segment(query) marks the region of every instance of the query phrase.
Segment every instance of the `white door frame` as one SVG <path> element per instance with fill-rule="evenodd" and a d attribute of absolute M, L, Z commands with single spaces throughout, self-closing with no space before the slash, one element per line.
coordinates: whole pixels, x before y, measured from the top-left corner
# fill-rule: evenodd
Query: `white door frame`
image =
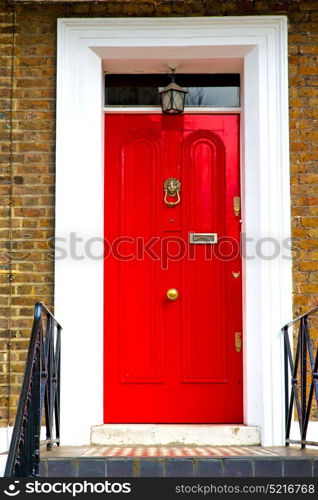
<path fill-rule="evenodd" d="M 105 61 L 131 58 L 146 63 L 155 57 L 170 61 L 190 58 L 210 65 L 210 72 L 218 72 L 219 61 L 228 62 L 229 71 L 232 64 L 242 63 L 242 150 L 241 165 L 243 230 L 253 241 L 247 244 L 249 256 L 257 242 L 263 253 L 272 254 L 274 248 L 288 246 L 286 239 L 290 238 L 290 192 L 288 127 L 287 38 L 287 18 L 283 16 L 251 16 L 245 17 L 165 18 L 123 18 L 58 19 L 56 198 L 56 222 L 55 313 L 64 328 L 62 342 L 62 380 L 61 415 L 63 444 L 81 444 L 89 442 L 90 426 L 103 423 L 103 261 L 85 254 L 79 241 L 74 255 L 74 237 L 70 256 L 70 232 L 84 239 L 89 247 L 103 239 L 103 65 Z M 284 411 L 283 342 L 279 327 L 292 318 L 292 300 L 290 252 L 287 247 L 271 260 L 257 256 L 243 259 L 244 376 L 244 423 L 261 427 L 263 445 L 281 445 L 284 441 Z M 62 249 L 67 248 L 67 256 L 61 259 Z"/>

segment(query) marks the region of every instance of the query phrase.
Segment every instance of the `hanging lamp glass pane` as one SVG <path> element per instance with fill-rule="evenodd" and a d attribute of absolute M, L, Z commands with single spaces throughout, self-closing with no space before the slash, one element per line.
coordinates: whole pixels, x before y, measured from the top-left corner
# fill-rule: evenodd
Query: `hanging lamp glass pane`
<path fill-rule="evenodd" d="M 170 95 L 169 93 L 165 93 L 163 94 L 162 95 L 162 101 L 163 99 L 162 105 L 167 109 L 169 109 L 171 106 L 171 100 Z"/>
<path fill-rule="evenodd" d="M 178 92 L 174 91 L 173 90 L 174 107 L 178 109 L 179 109 L 183 108 L 184 104 L 184 95 Z"/>

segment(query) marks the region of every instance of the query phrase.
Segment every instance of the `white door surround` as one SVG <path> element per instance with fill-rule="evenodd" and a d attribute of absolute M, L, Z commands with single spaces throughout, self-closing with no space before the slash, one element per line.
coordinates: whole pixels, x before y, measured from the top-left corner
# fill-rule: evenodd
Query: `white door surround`
<path fill-rule="evenodd" d="M 253 241 L 246 244 L 248 256 L 255 246 L 271 256 L 274 247 L 288 245 L 284 240 L 290 237 L 290 194 L 288 130 L 287 35 L 287 18 L 283 16 L 251 16 L 247 17 L 59 19 L 58 24 L 56 198 L 56 235 L 55 290 L 55 314 L 63 326 L 62 354 L 61 434 L 64 445 L 89 443 L 90 427 L 103 423 L 103 260 L 84 253 L 70 256 L 70 233 L 80 238 L 97 244 L 103 239 L 103 71 L 133 67 L 141 71 L 148 69 L 151 73 L 153 64 L 176 64 L 184 72 L 231 72 L 241 68 L 242 103 L 241 150 L 243 232 Z M 271 259 L 258 256 L 243 259 L 244 377 L 244 424 L 261 427 L 262 445 L 282 445 L 284 441 L 284 406 L 283 343 L 279 328 L 292 318 L 291 265 L 288 248 Z M 62 259 L 60 246 L 68 251 Z"/>

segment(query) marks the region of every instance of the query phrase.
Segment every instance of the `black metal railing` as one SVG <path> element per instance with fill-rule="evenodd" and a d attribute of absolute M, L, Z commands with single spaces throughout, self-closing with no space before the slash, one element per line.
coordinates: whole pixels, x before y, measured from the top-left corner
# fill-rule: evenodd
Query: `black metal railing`
<path fill-rule="evenodd" d="M 315 400 L 318 407 L 318 345 L 314 346 L 313 340 L 310 333 L 310 319 L 318 320 L 318 307 L 317 307 L 297 318 L 284 326 L 282 330 L 284 337 L 285 369 L 285 397 L 286 419 L 286 447 L 290 444 L 300 444 L 303 449 L 307 445 L 318 446 L 318 442 L 307 441 L 306 437 L 314 400 Z M 291 425 L 294 414 L 294 411 L 299 424 L 300 434 L 300 440 L 290 439 Z M 292 334 L 293 342 L 289 341 Z"/>
<path fill-rule="evenodd" d="M 59 418 L 60 412 L 60 358 L 61 332 L 62 328 L 45 305 L 41 303 L 36 303 L 34 311 L 34 318 L 23 382 L 5 471 L 5 477 L 37 477 L 39 473 L 40 451 L 40 439 L 42 422 L 43 406 L 44 409 L 46 432 L 46 441 L 47 449 L 51 449 L 54 442 L 59 446 L 60 436 Z"/>

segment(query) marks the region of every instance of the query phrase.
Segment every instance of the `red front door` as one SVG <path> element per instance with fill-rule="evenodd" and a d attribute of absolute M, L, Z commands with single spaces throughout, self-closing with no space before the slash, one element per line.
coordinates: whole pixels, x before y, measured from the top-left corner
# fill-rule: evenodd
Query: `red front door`
<path fill-rule="evenodd" d="M 104 417 L 106 423 L 242 423 L 242 353 L 240 347 L 242 327 L 241 280 L 241 260 L 239 250 L 240 219 L 239 212 L 239 117 L 235 115 L 177 115 L 105 115 L 105 258 L 104 281 L 105 342 Z M 167 191 L 165 202 L 164 180 L 175 177 L 181 184 L 179 193 Z M 176 300 L 169 300 L 166 292 L 174 288 L 178 293 Z"/>

